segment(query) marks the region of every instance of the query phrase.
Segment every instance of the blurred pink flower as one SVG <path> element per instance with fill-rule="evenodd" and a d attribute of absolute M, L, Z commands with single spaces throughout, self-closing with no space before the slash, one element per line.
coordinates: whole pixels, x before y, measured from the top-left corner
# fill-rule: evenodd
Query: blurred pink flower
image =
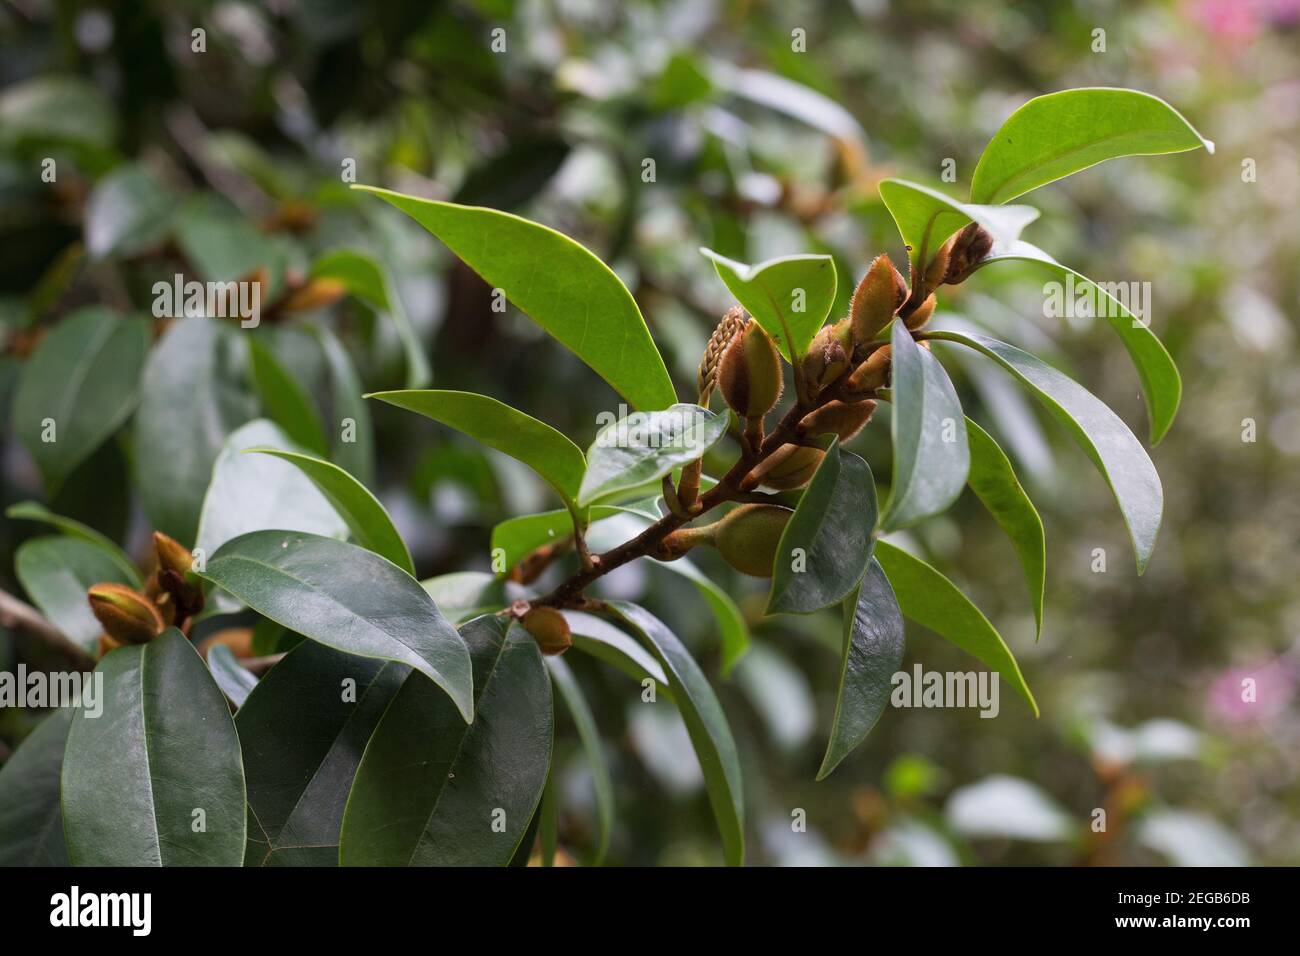
<path fill-rule="evenodd" d="M 1300 0 L 1191 0 L 1188 6 L 1191 17 L 1217 39 L 1238 47 L 1248 44 L 1263 30 L 1273 27 L 1288 27 L 1300 21 Z"/>
<path fill-rule="evenodd" d="M 1296 665 L 1283 657 L 1254 666 L 1228 668 L 1213 679 L 1208 689 L 1207 704 L 1212 714 L 1229 724 L 1262 723 L 1270 722 L 1287 709 L 1295 693 L 1297 681 Z"/>

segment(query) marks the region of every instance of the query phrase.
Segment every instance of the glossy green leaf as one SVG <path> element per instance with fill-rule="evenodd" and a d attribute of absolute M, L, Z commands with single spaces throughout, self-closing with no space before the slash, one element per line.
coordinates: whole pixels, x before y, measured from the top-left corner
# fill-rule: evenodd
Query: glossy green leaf
<path fill-rule="evenodd" d="M 332 432 L 331 459 L 368 488 L 374 485 L 374 435 L 369 406 L 362 397 L 364 389 L 350 356 L 337 337 L 326 329 L 314 328 L 325 358 L 332 399 L 332 422 L 327 430 Z"/>
<path fill-rule="evenodd" d="M 842 601 L 860 582 L 870 559 L 877 514 L 875 483 L 867 462 L 852 453 L 842 450 L 834 439 L 785 528 L 778 547 L 766 613 L 811 613 Z"/>
<path fill-rule="evenodd" d="M 1163 493 L 1158 473 L 1142 446 L 1113 411 L 1080 385 L 1040 359 L 1017 348 L 980 334 L 944 331 L 931 333 L 929 337 L 963 344 L 990 357 L 1023 383 L 1067 430 L 1089 456 L 1107 481 L 1119 505 L 1135 549 L 1138 573 L 1144 571 L 1153 550 L 1162 517 Z"/>
<path fill-rule="evenodd" d="M 377 311 L 389 316 L 393 322 L 404 349 L 407 363 L 406 385 L 408 389 L 424 388 L 433 377 L 427 356 L 404 306 L 401 296 L 384 266 L 369 254 L 357 250 L 339 249 L 326 253 L 312 264 L 311 278 L 328 278 L 341 282 L 351 294 Z"/>
<path fill-rule="evenodd" d="M 564 435 L 550 426 L 491 397 L 467 392 L 436 390 L 374 392 L 367 396 L 418 413 L 455 429 L 526 464 L 553 487 L 566 502 L 573 502 L 577 495 L 586 464 L 581 450 Z"/>
<path fill-rule="evenodd" d="M 110 255 L 131 256 L 158 244 L 164 239 L 170 227 L 175 204 L 175 198 L 155 180 L 143 167 L 135 164 L 123 164 L 98 181 L 91 192 L 86 205 L 84 232 L 86 249 L 91 258 L 100 259 Z"/>
<path fill-rule="evenodd" d="M 445 574 L 424 580 L 421 585 L 434 601 L 447 619 L 457 626 L 466 621 L 483 614 L 498 611 L 510 604 L 511 598 L 507 596 L 508 583 L 490 572 L 474 571 L 464 571 Z"/>
<path fill-rule="evenodd" d="M 12 519 L 22 519 L 46 523 L 56 528 L 68 536 L 93 544 L 112 560 L 124 578 L 124 583 L 128 583 L 137 588 L 143 587 L 143 581 L 133 561 L 116 543 L 93 528 L 74 519 L 52 512 L 43 505 L 33 501 L 26 501 L 12 505 L 5 510 L 5 516 Z"/>
<path fill-rule="evenodd" d="M 660 479 L 675 468 L 700 458 L 724 437 L 728 426 L 728 416 L 691 404 L 681 403 L 661 411 L 632 413 L 601 428 L 587 453 L 585 473 L 582 477 L 576 503 L 581 507 L 609 501 Z"/>
<path fill-rule="evenodd" d="M 245 786 L 240 747 L 227 702 L 194 647 L 176 628 L 170 628 L 148 644 L 124 647 L 106 654 L 95 670 L 104 677 L 104 712 L 96 718 L 79 708 L 72 720 L 62 774 L 62 805 L 69 858 L 77 866 L 240 866 L 245 847 Z"/>
<path fill-rule="evenodd" d="M 1023 261 L 1037 264 L 1056 274 L 1064 283 L 1063 292 L 1076 307 L 1082 302 L 1092 309 L 1092 314 L 1103 317 L 1119 336 L 1137 370 L 1149 416 L 1151 444 L 1158 444 L 1172 424 L 1180 403 L 1182 386 L 1180 374 L 1171 356 L 1146 322 L 1138 318 L 1115 296 L 1083 275 L 1057 262 L 1046 252 L 1027 242 L 1020 241 L 1006 247 L 995 247 L 982 264 Z M 1072 286 L 1074 295 L 1068 295 Z"/>
<path fill-rule="evenodd" d="M 305 391 L 269 348 L 255 338 L 250 338 L 250 352 L 253 380 L 261 400 L 264 415 L 281 427 L 292 441 L 317 454 L 325 454 L 327 446 L 319 413 Z"/>
<path fill-rule="evenodd" d="M 409 552 L 383 506 L 365 486 L 337 465 L 319 458 L 296 451 L 265 447 L 252 447 L 245 452 L 271 455 L 293 464 L 312 482 L 346 524 L 354 540 L 359 544 L 384 557 L 414 577 L 415 571 Z"/>
<path fill-rule="evenodd" d="M 244 454 L 251 448 L 274 448 L 296 450 L 285 434 L 274 424 L 264 419 L 257 419 L 238 428 L 232 433 L 214 464 L 211 482 L 204 497 L 196 543 L 210 557 L 222 544 L 244 534 L 269 529 L 306 532 L 340 538 L 346 537 L 349 526 L 314 482 L 288 462 L 264 455 Z"/>
<path fill-rule="evenodd" d="M 221 644 L 215 644 L 209 648 L 207 655 L 208 667 L 217 685 L 222 692 L 237 708 L 242 707 L 249 694 L 258 683 L 257 677 L 240 664 L 228 646 Z"/>
<path fill-rule="evenodd" d="M 68 732 L 74 711 L 66 707 L 53 711 L 28 735 L 0 769 L 0 867 L 68 866 L 68 858 L 64 839 L 60 801 L 61 774 Z"/>
<path fill-rule="evenodd" d="M 470 660 L 463 641 L 419 583 L 386 559 L 358 546 L 317 535 L 279 531 L 249 533 L 226 543 L 208 561 L 204 576 L 257 612 L 306 637 L 348 653 L 407 664 L 446 691 L 466 723 L 473 718 Z"/>
<path fill-rule="evenodd" d="M 607 603 L 615 615 L 631 628 L 660 663 L 674 690 L 674 698 L 686 726 L 704 777 L 706 789 L 722 839 L 727 865 L 740 866 L 744 857 L 744 813 L 740 764 L 731 732 L 724 713 L 705 676 L 680 640 L 655 617 L 637 605 L 621 601 Z"/>
<path fill-rule="evenodd" d="M 895 322 L 892 337 L 892 404 L 893 474 L 890 493 L 881 524 L 886 531 L 906 527 L 945 510 L 957 499 L 967 480 L 970 457 L 963 411 L 955 390 L 944 368 L 928 350 L 919 347 L 901 322 Z"/>
<path fill-rule="evenodd" d="M 1060 91 L 1031 99 L 1010 116 L 987 145 L 973 173 L 971 200 L 978 203 L 1003 203 L 1036 188 L 1113 158 L 1125 156 L 1175 153 L 1203 147 L 1212 153 L 1215 145 L 1202 137 L 1173 107 L 1157 97 L 1134 90 L 1111 88 L 1085 88 Z"/>
<path fill-rule="evenodd" d="M 597 814 L 597 844 L 590 863 L 596 867 L 602 864 L 608 848 L 614 815 L 614 795 L 613 784 L 594 716 L 581 688 L 565 660 L 560 656 L 552 656 L 545 659 L 553 681 L 572 718 L 591 769 Z"/>
<path fill-rule="evenodd" d="M 1018 240 L 1022 230 L 1039 217 L 1039 210 L 1025 205 L 1009 206 L 982 205 L 959 202 L 930 187 L 901 179 L 885 179 L 879 185 L 881 197 L 891 214 L 908 249 L 914 273 L 926 267 L 947 239 L 970 222 L 977 222 L 999 243 L 1008 245 Z"/>
<path fill-rule="evenodd" d="M 574 647 L 613 667 L 639 683 L 648 678 L 656 683 L 656 697 L 671 693 L 670 684 L 660 663 L 633 638 L 606 620 L 584 612 L 564 611 L 564 615 L 570 626 Z"/>
<path fill-rule="evenodd" d="M 421 199 L 371 187 L 357 185 L 403 211 L 447 245 L 467 265 L 549 333 L 577 355 L 635 407 L 645 410 L 663 409 L 676 401 L 676 392 L 634 298 L 612 270 L 577 242 L 543 225 L 497 210 Z"/>
<path fill-rule="evenodd" d="M 792 255 L 749 265 L 726 258 L 708 249 L 700 249 L 712 262 L 719 276 L 735 298 L 773 338 L 785 360 L 793 362 L 805 353 L 810 342 L 825 321 L 835 300 L 837 277 L 833 258 L 828 255 Z"/>
<path fill-rule="evenodd" d="M 93 653 L 103 629 L 91 611 L 87 597 L 87 589 L 96 583 L 112 582 L 133 585 L 133 581 L 106 552 L 96 545 L 76 538 L 47 536 L 25 541 L 15 552 L 14 571 L 32 603 L 62 632 L 78 645 Z"/>
<path fill-rule="evenodd" d="M 134 468 L 137 487 L 150 525 L 186 544 L 194 543 L 204 498 L 214 464 L 230 433 L 254 416 L 255 406 L 244 386 L 247 365 L 246 344 L 232 329 L 211 319 L 189 318 L 175 321 L 149 355 L 143 375 L 135 435 Z"/>
<path fill-rule="evenodd" d="M 968 419 L 967 426 L 971 456 L 968 483 L 1013 544 L 1022 567 L 1033 605 L 1037 634 L 1041 636 L 1045 583 L 1045 536 L 1042 522 L 1033 504 L 1018 481 L 1010 460 L 993 438 L 974 422 Z"/>
<path fill-rule="evenodd" d="M 357 772 L 343 819 L 340 852 L 342 865 L 505 865 L 511 860 L 537 808 L 550 767 L 554 722 L 550 681 L 536 642 L 523 630 L 496 616 L 483 616 L 464 625 L 462 632 L 473 659 L 476 720 L 465 726 L 445 698 L 413 675 L 403 684 L 374 731 Z"/>
<path fill-rule="evenodd" d="M 875 556 L 887 576 L 904 616 L 931 630 L 967 652 L 1000 674 L 1030 705 L 1037 717 L 1039 710 L 1014 657 L 1000 635 L 979 609 L 948 579 L 928 564 L 886 541 L 877 541 Z"/>
<path fill-rule="evenodd" d="M 843 602 L 842 659 L 835 711 L 828 746 L 816 779 L 824 779 L 865 739 L 889 703 L 893 676 L 901 666 L 904 649 L 904 625 L 897 599 L 879 562 L 873 560 L 855 592 L 847 596 Z"/>
<path fill-rule="evenodd" d="M 12 407 L 14 434 L 35 460 L 51 497 L 63 484 L 69 475 L 124 423 L 135 408 L 140 396 L 140 377 L 149 340 L 148 324 L 139 317 L 122 317 L 106 307 L 88 307 L 66 317 L 44 337 L 30 358 L 23 364 Z"/>
<path fill-rule="evenodd" d="M 573 539 L 573 519 L 571 513 L 565 510 L 553 510 L 546 512 L 517 516 L 498 523 L 492 530 L 490 545 L 492 553 L 501 557 L 501 565 L 508 570 L 534 550 L 554 541 Z M 622 507 L 610 505 L 597 505 L 586 510 L 588 521 L 595 522 L 623 512 Z"/>
<path fill-rule="evenodd" d="M 339 836 L 347 797 L 366 744 L 384 711 L 411 670 L 404 665 L 356 656 L 307 640 L 293 649 L 269 671 L 241 706 L 235 721 L 244 755 L 249 810 L 246 866 L 338 866 Z"/>

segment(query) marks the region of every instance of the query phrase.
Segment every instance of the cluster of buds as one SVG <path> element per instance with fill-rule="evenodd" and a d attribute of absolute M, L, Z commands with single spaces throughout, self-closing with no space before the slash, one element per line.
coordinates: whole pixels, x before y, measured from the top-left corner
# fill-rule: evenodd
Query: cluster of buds
<path fill-rule="evenodd" d="M 99 583 L 88 589 L 88 601 L 93 613 L 105 630 L 100 639 L 100 655 L 126 644 L 145 644 L 171 625 L 187 631 L 193 619 L 204 607 L 204 595 L 200 581 L 192 570 L 192 556 L 179 542 L 160 532 L 154 532 L 154 542 L 158 566 L 147 582 L 143 592 L 118 583 Z"/>

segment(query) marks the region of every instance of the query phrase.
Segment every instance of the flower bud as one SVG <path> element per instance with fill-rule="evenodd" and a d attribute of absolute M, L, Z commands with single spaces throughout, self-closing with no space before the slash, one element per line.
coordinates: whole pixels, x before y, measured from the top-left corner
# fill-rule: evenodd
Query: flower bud
<path fill-rule="evenodd" d="M 174 571 L 183 574 L 192 568 L 192 554 L 174 539 L 164 533 L 155 531 L 153 537 L 160 568 Z"/>
<path fill-rule="evenodd" d="M 777 404 L 782 392 L 783 383 L 780 357 L 774 342 L 758 322 L 751 319 L 740 333 L 734 336 L 722 355 L 718 371 L 718 384 L 727 403 L 743 419 L 762 418 Z"/>
<path fill-rule="evenodd" d="M 813 339 L 806 354 L 802 360 L 802 369 L 808 400 L 814 399 L 823 389 L 832 384 L 848 370 L 852 351 L 852 325 L 848 318 L 831 325 L 823 326 Z"/>
<path fill-rule="evenodd" d="M 874 259 L 866 274 L 856 287 L 851 301 L 850 314 L 853 343 L 858 344 L 870 343 L 887 326 L 898 309 L 906 301 L 908 290 L 906 282 L 887 255 L 882 254 Z"/>
<path fill-rule="evenodd" d="M 993 238 L 979 223 L 971 222 L 959 232 L 953 243 L 946 272 L 942 281 L 949 284 L 958 284 L 970 275 L 978 265 L 990 252 L 994 243 Z"/>
<path fill-rule="evenodd" d="M 872 353 L 854 371 L 846 382 L 844 392 L 850 396 L 872 396 L 879 389 L 888 386 L 891 363 L 891 346 L 883 346 Z"/>
<path fill-rule="evenodd" d="M 806 434 L 814 436 L 831 433 L 837 434 L 841 442 L 847 441 L 858 434 L 872 416 L 876 407 L 874 399 L 850 403 L 832 401 L 811 412 L 800 421 L 799 427 Z"/>
<path fill-rule="evenodd" d="M 803 486 L 810 480 L 824 458 L 825 452 L 818 448 L 787 444 L 779 448 L 753 469 L 745 478 L 745 485 L 751 488 L 759 484 L 775 490 L 792 490 Z"/>
<path fill-rule="evenodd" d="M 192 572 L 192 554 L 174 539 L 160 532 L 155 532 L 153 538 L 159 564 L 157 572 L 149 581 L 148 595 L 162 607 L 162 594 L 171 596 L 173 617 L 168 623 L 174 623 L 202 610 L 205 602 L 202 586 Z"/>
<path fill-rule="evenodd" d="M 113 583 L 101 583 L 88 588 L 88 600 L 92 611 L 109 637 L 121 643 L 146 643 L 162 632 L 166 626 L 155 605 L 144 595 L 124 585 Z"/>
<path fill-rule="evenodd" d="M 280 310 L 286 312 L 306 311 L 327 306 L 346 295 L 347 287 L 341 281 L 330 278 L 316 278 L 308 282 L 288 295 L 280 304 Z"/>
<path fill-rule="evenodd" d="M 567 650 L 572 644 L 571 630 L 567 621 L 558 609 L 548 606 L 536 606 L 531 608 L 520 618 L 520 623 L 536 641 L 543 654 L 548 655 L 558 655 Z"/>
<path fill-rule="evenodd" d="M 745 504 L 731 511 L 714 526 L 713 543 L 726 562 L 740 572 L 758 577 L 771 577 L 781 536 L 793 511 L 780 506 L 765 504 Z"/>
<path fill-rule="evenodd" d="M 925 292 L 930 292 L 942 284 L 947 273 L 952 247 L 954 240 L 949 238 L 940 248 L 925 270 L 923 283 Z"/>
<path fill-rule="evenodd" d="M 937 301 L 935 295 L 931 294 L 921 305 L 904 320 L 907 328 L 911 331 L 916 331 L 922 328 L 930 319 L 935 309 Z"/>

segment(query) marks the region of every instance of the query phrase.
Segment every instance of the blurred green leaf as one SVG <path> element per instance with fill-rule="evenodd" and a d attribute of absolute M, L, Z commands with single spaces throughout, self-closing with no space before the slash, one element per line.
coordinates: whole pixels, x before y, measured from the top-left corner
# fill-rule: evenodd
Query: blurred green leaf
<path fill-rule="evenodd" d="M 126 164 L 115 169 L 96 184 L 87 201 L 84 231 L 86 250 L 92 259 L 101 259 L 109 255 L 131 256 L 161 243 L 170 229 L 176 201 L 171 192 L 163 187 L 142 167 L 136 164 Z"/>
<path fill-rule="evenodd" d="M 272 352 L 255 338 L 250 338 L 249 343 L 253 380 L 261 400 L 264 414 L 282 428 L 290 439 L 315 454 L 322 455 L 328 450 L 319 414 L 306 392 Z"/>
<path fill-rule="evenodd" d="M 88 542 L 103 551 L 114 563 L 125 578 L 125 582 L 138 589 L 143 587 L 143 581 L 133 561 L 116 543 L 96 530 L 79 521 L 53 512 L 37 502 L 27 501 L 9 506 L 4 513 L 7 518 L 41 522 L 51 525 L 70 537 Z"/>
<path fill-rule="evenodd" d="M 573 720 L 591 770 L 597 813 L 597 843 L 590 864 L 599 867 L 603 862 L 608 848 L 614 815 L 614 795 L 613 784 L 594 716 L 581 688 L 565 660 L 559 656 L 552 656 L 545 659 L 553 681 Z"/>
<path fill-rule="evenodd" d="M 603 619 L 584 612 L 565 611 L 564 616 L 570 625 L 574 647 L 608 664 L 639 683 L 648 677 L 656 686 L 656 696 L 671 695 L 671 689 L 664 671 L 659 662 L 628 634 Z"/>
<path fill-rule="evenodd" d="M 228 646 L 214 643 L 207 652 L 207 665 L 220 691 L 238 708 L 242 707 L 250 692 L 258 683 L 257 677 L 240 664 Z"/>
<path fill-rule="evenodd" d="M 135 582 L 108 553 L 98 546 L 78 538 L 49 536 L 28 540 L 18 547 L 14 556 L 14 573 L 32 602 L 55 626 L 75 643 L 92 654 L 96 652 L 98 637 L 104 630 L 91 612 L 86 589 L 97 583 L 114 582 L 134 586 Z"/>
<path fill-rule="evenodd" d="M 506 582 L 494 574 L 480 571 L 463 571 L 439 575 L 419 582 L 449 621 L 458 626 L 466 621 L 485 613 L 496 612 L 511 603 L 506 590 Z"/>

